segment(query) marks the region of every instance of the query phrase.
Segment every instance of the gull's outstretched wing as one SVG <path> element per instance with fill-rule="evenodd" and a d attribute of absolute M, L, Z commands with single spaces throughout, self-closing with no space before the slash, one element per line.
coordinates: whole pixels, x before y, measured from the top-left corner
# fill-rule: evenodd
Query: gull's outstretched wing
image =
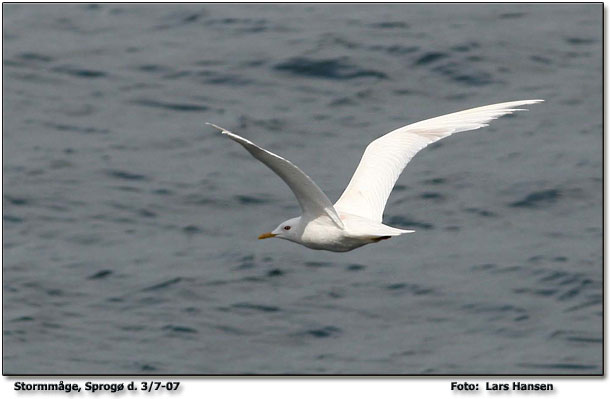
<path fill-rule="evenodd" d="M 395 183 L 402 171 L 415 154 L 428 145 L 454 133 L 476 129 L 487 126 L 489 122 L 501 116 L 523 110 L 516 107 L 524 105 L 538 103 L 544 100 L 526 100 L 507 102 L 470 109 L 433 118 L 399 128 L 375 140 L 368 145 L 356 170 L 350 182 L 340 198 L 334 205 L 337 210 L 367 218 L 381 223 L 384 208 Z"/>
<path fill-rule="evenodd" d="M 242 145 L 250 154 L 263 163 L 276 173 L 289 187 L 293 192 L 301 207 L 304 215 L 314 217 L 322 215 L 327 215 L 340 229 L 345 227 L 334 208 L 332 203 L 312 179 L 291 162 L 265 149 L 242 137 L 212 123 L 206 123 L 218 129 L 225 135 Z"/>

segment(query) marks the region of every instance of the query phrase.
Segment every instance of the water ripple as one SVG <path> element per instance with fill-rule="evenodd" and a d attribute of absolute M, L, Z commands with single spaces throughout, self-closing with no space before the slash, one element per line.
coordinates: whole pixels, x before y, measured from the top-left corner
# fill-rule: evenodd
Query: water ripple
<path fill-rule="evenodd" d="M 387 75 L 379 71 L 368 69 L 364 69 L 348 63 L 345 59 L 319 59 L 319 60 L 302 57 L 296 57 L 275 65 L 274 69 L 278 71 L 291 73 L 297 75 L 318 78 L 342 80 L 371 77 L 379 79 L 387 79 Z"/>

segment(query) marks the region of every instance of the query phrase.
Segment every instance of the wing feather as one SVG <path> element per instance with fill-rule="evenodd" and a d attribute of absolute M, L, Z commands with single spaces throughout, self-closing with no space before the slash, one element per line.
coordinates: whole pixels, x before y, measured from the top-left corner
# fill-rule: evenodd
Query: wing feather
<path fill-rule="evenodd" d="M 225 135 L 243 146 L 249 153 L 268 167 L 273 171 L 287 184 L 294 194 L 302 209 L 304 215 L 313 218 L 323 215 L 328 216 L 340 228 L 344 228 L 343 224 L 332 204 L 332 203 L 315 182 L 299 168 L 288 160 L 273 153 L 236 134 L 214 124 L 206 123 L 218 129 Z"/>
<path fill-rule="evenodd" d="M 381 223 L 384 209 L 388 198 L 399 176 L 405 167 L 415 154 L 430 144 L 458 132 L 473 130 L 488 126 L 489 122 L 504 115 L 523 110 L 517 107 L 524 105 L 538 103 L 544 100 L 523 100 L 496 104 L 470 109 L 441 116 L 411 124 L 392 131 L 370 143 L 367 147 L 355 172 L 349 184 L 335 205 L 336 210 L 367 218 Z"/>

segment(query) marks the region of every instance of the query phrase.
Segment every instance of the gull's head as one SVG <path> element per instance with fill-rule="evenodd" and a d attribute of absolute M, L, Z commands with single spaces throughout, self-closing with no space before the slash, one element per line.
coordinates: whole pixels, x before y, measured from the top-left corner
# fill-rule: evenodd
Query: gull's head
<path fill-rule="evenodd" d="M 298 238 L 302 229 L 300 227 L 300 217 L 296 217 L 283 222 L 279 225 L 271 232 L 261 234 L 258 238 L 263 239 L 275 237 L 285 239 L 292 241 L 298 241 Z"/>

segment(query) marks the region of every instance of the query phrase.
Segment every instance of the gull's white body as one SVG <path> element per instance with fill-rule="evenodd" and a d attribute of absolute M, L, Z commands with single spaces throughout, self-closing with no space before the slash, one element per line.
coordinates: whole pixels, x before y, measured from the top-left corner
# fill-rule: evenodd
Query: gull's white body
<path fill-rule="evenodd" d="M 285 221 L 270 233 L 263 234 L 260 238 L 278 237 L 295 242 L 310 248 L 340 252 L 349 251 L 358 247 L 414 231 L 394 228 L 381 223 L 384 208 L 396 181 L 404 168 L 414 155 L 429 144 L 455 133 L 484 127 L 492 120 L 504 115 L 523 110 L 515 107 L 537 103 L 544 100 L 524 100 L 479 107 L 426 120 L 399 128 L 375 140 L 369 144 L 349 184 L 334 206 L 314 181 L 289 161 L 258 146 L 250 141 L 227 130 L 212 124 L 226 135 L 246 148 L 253 156 L 266 165 L 282 178 L 294 193 L 303 211 L 302 216 Z"/>
<path fill-rule="evenodd" d="M 284 238 L 301 244 L 312 249 L 320 249 L 338 252 L 346 252 L 364 245 L 402 234 L 414 232 L 410 230 L 403 230 L 392 227 L 354 215 L 349 214 L 339 211 L 338 214 L 343 224 L 343 228 L 339 228 L 330 218 L 323 216 L 308 218 L 303 216 L 291 220 L 292 229 L 288 232 L 283 231 L 283 224 L 271 233 L 280 238 Z M 281 233 L 292 233 L 291 235 L 286 237 Z"/>

